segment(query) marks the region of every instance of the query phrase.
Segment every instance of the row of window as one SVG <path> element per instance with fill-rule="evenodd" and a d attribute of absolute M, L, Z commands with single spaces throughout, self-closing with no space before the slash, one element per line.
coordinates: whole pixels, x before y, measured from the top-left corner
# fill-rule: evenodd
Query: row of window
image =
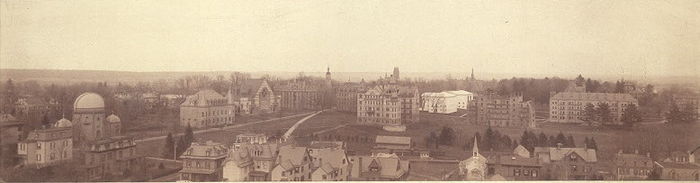
<path fill-rule="evenodd" d="M 524 169 L 525 170 L 519 169 L 514 169 L 513 172 L 513 176 L 520 176 L 527 177 L 529 176 L 533 177 L 537 177 L 538 175 L 538 170 L 534 170 Z"/>

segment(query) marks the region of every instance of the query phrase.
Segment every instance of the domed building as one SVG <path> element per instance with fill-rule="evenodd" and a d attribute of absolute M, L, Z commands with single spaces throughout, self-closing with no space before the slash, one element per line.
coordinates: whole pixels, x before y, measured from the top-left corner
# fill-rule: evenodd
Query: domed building
<path fill-rule="evenodd" d="M 96 93 L 86 92 L 77 97 L 73 106 L 73 121 L 76 125 L 75 126 L 74 137 L 78 142 L 98 140 L 105 137 L 104 130 L 106 127 L 104 123 L 105 116 L 104 103 L 104 99 Z"/>
<path fill-rule="evenodd" d="M 108 132 L 110 136 L 116 136 L 121 134 L 121 121 L 119 117 L 113 114 L 110 114 L 106 119 L 106 126 L 109 128 L 104 131 L 107 132 Z"/>

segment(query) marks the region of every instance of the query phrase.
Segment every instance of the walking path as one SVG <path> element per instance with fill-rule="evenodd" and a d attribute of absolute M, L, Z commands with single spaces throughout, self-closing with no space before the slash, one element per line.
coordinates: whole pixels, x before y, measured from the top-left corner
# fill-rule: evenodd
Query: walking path
<path fill-rule="evenodd" d="M 317 115 L 318 114 L 319 114 L 324 111 L 323 110 L 316 112 L 300 120 L 296 123 L 290 128 L 287 131 L 282 137 L 282 139 L 286 141 L 291 135 L 298 126 L 307 120 Z"/>
<path fill-rule="evenodd" d="M 257 124 L 286 119 L 294 118 L 307 115 L 312 114 L 314 115 L 319 113 L 320 112 L 313 113 L 315 112 L 311 112 L 307 113 L 299 114 L 278 118 L 276 118 L 265 120 L 259 121 L 240 124 L 233 125 L 220 128 L 213 128 L 198 130 L 196 130 L 192 133 L 197 134 L 211 132 L 215 131 L 219 131 L 242 127 Z M 136 140 L 137 143 L 157 140 L 161 140 L 166 138 L 165 134 L 164 136 L 151 137 L 147 138 L 141 139 Z M 184 133 L 178 133 L 173 135 L 174 137 L 184 135 Z M 309 118 L 307 117 L 308 118 L 303 118 L 305 119 Z"/>

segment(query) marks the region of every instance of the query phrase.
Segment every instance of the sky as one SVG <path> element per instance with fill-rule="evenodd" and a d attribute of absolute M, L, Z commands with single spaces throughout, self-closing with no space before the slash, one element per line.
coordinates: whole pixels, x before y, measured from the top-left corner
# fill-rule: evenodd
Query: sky
<path fill-rule="evenodd" d="M 312 0 L 283 1 L 279 0 L 205 0 L 0 0 L 0 68 L 144 71 L 268 71 L 323 72 L 328 67 L 337 72 L 390 72 L 393 67 L 400 67 L 402 72 L 468 72 L 473 68 L 478 72 L 548 74 L 552 75 L 577 73 L 603 75 L 697 76 L 700 65 L 700 0 L 467 0 Z"/>

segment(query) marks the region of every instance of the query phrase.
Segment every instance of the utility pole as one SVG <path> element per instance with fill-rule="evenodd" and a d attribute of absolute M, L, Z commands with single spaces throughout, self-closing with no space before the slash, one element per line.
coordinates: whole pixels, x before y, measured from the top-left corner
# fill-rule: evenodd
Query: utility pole
<path fill-rule="evenodd" d="M 174 152 L 173 156 L 173 160 L 176 160 L 177 156 L 177 150 L 176 152 L 177 143 L 174 139 L 173 142 L 173 154 Z"/>

